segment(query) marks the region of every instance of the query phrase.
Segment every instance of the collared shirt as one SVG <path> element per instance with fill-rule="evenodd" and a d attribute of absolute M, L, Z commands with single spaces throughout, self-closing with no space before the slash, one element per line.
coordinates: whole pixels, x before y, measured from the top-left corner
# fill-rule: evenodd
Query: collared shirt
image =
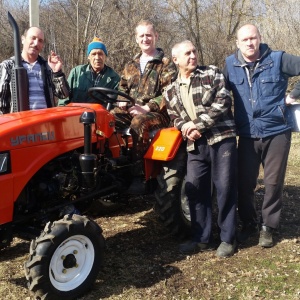
<path fill-rule="evenodd" d="M 179 74 L 178 80 L 180 91 L 180 95 L 182 99 L 183 105 L 186 109 L 187 113 L 191 120 L 195 120 L 196 118 L 196 113 L 195 106 L 193 102 L 191 83 L 190 77 L 187 79 L 182 79 Z M 187 144 L 187 151 L 192 151 L 196 148 L 195 147 L 194 143 L 189 141 Z"/>
<path fill-rule="evenodd" d="M 44 90 L 42 77 L 41 66 L 37 60 L 35 63 L 31 64 L 29 62 L 23 61 L 22 63 L 24 68 L 27 70 L 29 89 L 29 106 L 30 110 L 33 110 L 47 108 L 47 105 Z"/>
<path fill-rule="evenodd" d="M 90 69 L 91 75 L 93 82 L 93 86 L 96 87 L 101 85 L 99 84 L 105 73 L 107 69 L 106 65 L 104 65 L 104 67 L 100 72 L 96 73 L 90 65 Z"/>
<path fill-rule="evenodd" d="M 183 81 L 179 76 L 178 80 L 180 88 L 180 93 L 182 98 L 183 104 L 191 120 L 195 120 L 196 118 L 196 113 L 195 106 L 193 102 L 192 93 L 190 77 L 188 80 Z"/>

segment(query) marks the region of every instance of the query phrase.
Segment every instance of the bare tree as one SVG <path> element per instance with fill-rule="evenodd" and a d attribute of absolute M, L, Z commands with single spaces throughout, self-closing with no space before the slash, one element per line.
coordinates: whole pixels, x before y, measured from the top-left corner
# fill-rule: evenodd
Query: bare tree
<path fill-rule="evenodd" d="M 265 14 L 265 18 L 261 20 L 260 28 L 263 39 L 266 42 L 275 50 L 283 50 L 291 54 L 296 55 L 300 55 L 300 49 L 299 45 L 300 41 L 300 17 L 299 13 L 300 7 L 300 1 L 294 0 L 290 0 L 286 2 L 283 2 L 279 0 L 266 0 L 266 10 L 269 12 Z M 296 81 L 300 79 L 298 76 L 289 79 L 289 83 L 288 92 L 292 89 Z"/>
<path fill-rule="evenodd" d="M 20 36 L 29 25 L 29 8 L 28 1 L 24 0 L 17 0 L 12 3 L 9 1 L 2 1 L 0 8 L 0 42 L 1 46 L 0 55 L 0 61 L 6 59 L 14 54 L 13 41 L 13 32 L 11 27 L 8 21 L 8 12 L 12 13 L 10 14 L 18 21 Z"/>
<path fill-rule="evenodd" d="M 261 1 L 251 0 L 190 0 L 168 0 L 167 3 L 170 10 L 178 21 L 186 38 L 191 40 L 195 45 L 198 51 L 199 61 L 200 64 L 213 64 L 221 66 L 226 56 L 234 50 L 234 41 L 236 32 L 241 23 L 255 19 L 258 19 L 261 14 L 260 8 L 255 6 L 255 2 L 259 3 Z"/>
<path fill-rule="evenodd" d="M 66 65 L 69 70 L 75 65 L 85 63 L 86 61 L 86 49 L 88 44 L 92 39 L 95 34 L 96 29 L 98 28 L 104 5 L 104 1 L 86 0 L 72 0 L 62 1 L 56 0 L 41 8 L 41 15 L 45 15 L 46 17 L 41 19 L 46 20 L 44 27 L 49 35 L 55 40 L 55 44 L 58 49 L 60 54 L 63 58 Z M 58 20 L 58 22 L 53 22 L 53 20 Z M 49 45 L 53 45 L 53 40 Z"/>
<path fill-rule="evenodd" d="M 124 65 L 138 50 L 135 40 L 135 34 L 134 29 L 138 21 L 142 19 L 149 19 L 153 21 L 159 29 L 164 29 L 159 40 L 163 42 L 162 47 L 167 43 L 170 49 L 171 38 L 165 38 L 171 34 L 168 28 L 174 28 L 171 26 L 165 26 L 170 22 L 165 20 L 166 16 L 165 12 L 161 8 L 161 1 L 155 0 L 145 2 L 140 0 L 114 0 L 110 1 L 104 0 L 54 0 L 41 7 L 41 12 L 44 28 L 51 40 L 48 45 L 48 53 L 55 42 L 57 48 L 65 63 L 65 68 L 69 71 L 73 66 L 87 62 L 86 53 L 87 44 L 92 40 L 95 35 L 101 38 L 106 45 L 108 50 L 108 62 L 116 71 L 121 72 Z"/>
<path fill-rule="evenodd" d="M 214 64 L 222 67 L 225 57 L 235 50 L 236 30 L 245 23 L 253 23 L 259 27 L 265 42 L 275 49 L 282 49 L 297 55 L 300 51 L 298 46 L 299 42 L 300 17 L 298 12 L 300 7 L 300 0 L 291 0 L 284 2 L 279 0 L 137 0 L 42 0 L 40 4 L 40 27 L 45 31 L 46 43 L 44 53 L 46 57 L 51 49 L 55 49 L 63 58 L 65 71 L 67 74 L 75 65 L 87 62 L 86 48 L 95 35 L 100 37 L 106 45 L 108 50 L 108 62 L 117 72 L 121 72 L 125 63 L 135 55 L 139 50 L 135 40 L 134 28 L 140 19 L 150 19 L 156 26 L 159 33 L 158 46 L 164 49 L 165 53 L 170 54 L 171 47 L 177 42 L 187 39 L 191 40 L 197 48 L 200 64 Z M 0 6 L 0 41 L 2 46 L 0 50 L 0 60 L 13 55 L 13 35 L 7 17 L 7 11 L 10 11 L 16 20 L 22 33 L 29 24 L 29 9 L 27 0 L 16 0 L 12 3 L 8 0 L 3 0 Z"/>

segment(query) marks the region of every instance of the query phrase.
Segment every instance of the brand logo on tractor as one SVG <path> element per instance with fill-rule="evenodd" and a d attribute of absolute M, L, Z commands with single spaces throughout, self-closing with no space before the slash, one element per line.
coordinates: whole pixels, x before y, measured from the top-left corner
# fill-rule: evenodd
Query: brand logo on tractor
<path fill-rule="evenodd" d="M 24 143 L 36 143 L 46 141 L 50 141 L 55 140 L 55 134 L 52 130 L 51 132 L 44 132 L 32 134 L 16 136 L 15 138 L 11 138 L 11 144 L 12 146 L 16 146 L 20 145 Z"/>
<path fill-rule="evenodd" d="M 163 152 L 165 149 L 165 147 L 163 146 L 156 146 L 155 151 Z"/>

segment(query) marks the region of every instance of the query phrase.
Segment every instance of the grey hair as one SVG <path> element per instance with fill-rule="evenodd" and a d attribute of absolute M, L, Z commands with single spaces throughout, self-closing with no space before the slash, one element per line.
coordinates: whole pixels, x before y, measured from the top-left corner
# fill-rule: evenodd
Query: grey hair
<path fill-rule="evenodd" d="M 176 57 L 178 55 L 178 51 L 181 46 L 181 45 L 186 44 L 194 44 L 189 40 L 184 40 L 184 41 L 177 43 L 173 46 L 171 51 L 172 57 Z"/>

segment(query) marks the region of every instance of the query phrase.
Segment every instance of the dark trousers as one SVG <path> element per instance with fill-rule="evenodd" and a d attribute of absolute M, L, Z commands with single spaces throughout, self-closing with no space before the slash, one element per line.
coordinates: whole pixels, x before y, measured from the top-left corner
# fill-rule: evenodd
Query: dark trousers
<path fill-rule="evenodd" d="M 238 210 L 241 221 L 245 223 L 254 222 L 258 222 L 254 195 L 261 163 L 264 169 L 264 176 L 265 193 L 262 205 L 261 223 L 272 228 L 278 228 L 282 205 L 282 194 L 287 163 L 291 140 L 291 132 L 288 131 L 284 133 L 261 139 L 253 139 L 240 137 L 238 145 Z"/>
<path fill-rule="evenodd" d="M 189 203 L 191 218 L 192 233 L 194 241 L 204 243 L 208 243 L 211 237 L 212 221 L 212 210 L 211 181 L 214 185 L 217 193 L 218 217 L 218 225 L 220 229 L 220 236 L 221 240 L 228 243 L 232 243 L 235 238 L 236 218 L 236 160 L 237 156 L 236 149 L 236 138 L 230 138 L 223 140 L 211 146 L 208 145 L 204 136 L 195 141 L 195 151 L 188 152 L 186 185 L 186 193 Z"/>

